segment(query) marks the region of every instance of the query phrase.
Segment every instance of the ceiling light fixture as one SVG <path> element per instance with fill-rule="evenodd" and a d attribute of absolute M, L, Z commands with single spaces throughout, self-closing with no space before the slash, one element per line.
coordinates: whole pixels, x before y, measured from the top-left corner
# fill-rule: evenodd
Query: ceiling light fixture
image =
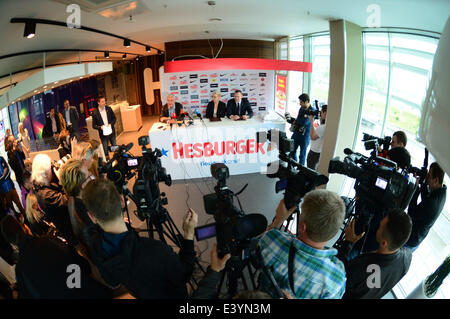
<path fill-rule="evenodd" d="M 124 39 L 124 44 L 123 45 L 128 48 L 129 46 L 130 48 L 130 40 L 128 39 Z"/>
<path fill-rule="evenodd" d="M 111 57 L 109 56 L 109 52 L 107 51 L 104 52 L 104 57 L 107 58 Z"/>
<path fill-rule="evenodd" d="M 24 33 L 24 37 L 25 37 L 29 39 L 34 37 L 35 36 L 36 24 L 35 22 L 26 22 L 25 24 Z"/>
<path fill-rule="evenodd" d="M 146 52 L 150 52 L 150 46 L 146 46 L 145 49 L 146 47 Z"/>
<path fill-rule="evenodd" d="M 126 59 L 127 55 L 125 54 L 123 54 L 122 58 L 123 60 Z"/>

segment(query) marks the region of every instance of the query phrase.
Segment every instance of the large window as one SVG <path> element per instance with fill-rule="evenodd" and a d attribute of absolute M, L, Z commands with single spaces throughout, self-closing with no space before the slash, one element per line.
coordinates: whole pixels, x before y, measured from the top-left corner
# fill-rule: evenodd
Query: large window
<path fill-rule="evenodd" d="M 308 73 L 288 71 L 287 111 L 294 117 L 298 114 L 299 105 L 298 96 L 303 93 L 307 93 L 311 99 L 311 104 L 314 104 L 314 100 L 318 100 L 319 106 L 327 103 L 329 84 L 330 56 L 330 38 L 328 34 L 311 36 L 290 38 L 286 46 L 282 41 L 279 46 L 279 58 L 287 57 L 292 61 L 299 61 L 312 62 L 313 66 L 313 73 Z"/>
<path fill-rule="evenodd" d="M 314 100 L 318 100 L 319 104 L 323 103 L 327 104 L 328 98 L 329 82 L 330 60 L 330 39 L 329 35 L 325 35 L 319 36 L 312 37 L 312 55 L 313 71 L 311 75 L 311 87 L 309 91 L 312 104 Z"/>
<path fill-rule="evenodd" d="M 422 103 L 425 96 L 432 65 L 434 54 L 437 48 L 438 40 L 433 38 L 423 36 L 395 33 L 375 33 L 365 32 L 364 37 L 364 55 L 365 59 L 364 78 L 364 87 L 359 127 L 355 148 L 357 152 L 367 153 L 361 141 L 363 132 L 378 136 L 391 136 L 394 131 L 403 130 L 407 135 L 408 139 L 407 148 L 411 155 L 412 165 L 419 167 L 423 165 L 424 146 L 418 139 L 418 129 L 420 121 Z M 426 238 L 414 253 L 411 266 L 407 274 L 393 290 L 399 299 L 406 297 L 422 280 L 436 269 L 450 252 L 450 201 L 447 201 L 443 211 Z M 447 278 L 447 285 L 443 284 L 435 298 L 450 298 L 450 286 Z M 449 185 L 449 177 L 446 175 L 444 184 Z M 429 163 L 434 161 L 431 155 Z M 347 190 L 350 183 L 346 182 Z"/>

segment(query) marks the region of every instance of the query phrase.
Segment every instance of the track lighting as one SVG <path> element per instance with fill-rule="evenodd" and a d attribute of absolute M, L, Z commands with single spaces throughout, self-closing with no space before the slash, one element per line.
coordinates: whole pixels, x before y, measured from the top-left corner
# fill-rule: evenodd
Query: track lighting
<path fill-rule="evenodd" d="M 24 37 L 28 38 L 33 38 L 35 36 L 36 24 L 35 22 L 26 22 L 25 24 L 24 33 Z"/>
<path fill-rule="evenodd" d="M 104 52 L 104 57 L 107 58 L 111 57 L 109 56 L 109 52 L 107 51 Z"/>
<path fill-rule="evenodd" d="M 130 48 L 130 40 L 128 39 L 124 39 L 124 44 L 123 45 L 128 48 L 129 46 Z"/>

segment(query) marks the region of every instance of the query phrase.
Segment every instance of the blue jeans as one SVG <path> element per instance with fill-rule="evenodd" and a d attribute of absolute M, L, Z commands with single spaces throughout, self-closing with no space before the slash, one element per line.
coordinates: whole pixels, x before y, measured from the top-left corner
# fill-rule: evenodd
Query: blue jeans
<path fill-rule="evenodd" d="M 310 140 L 309 131 L 308 134 L 302 135 L 295 135 L 295 132 L 291 137 L 294 141 L 294 149 L 292 153 L 291 151 L 290 157 L 297 161 L 297 150 L 300 146 L 300 154 L 299 161 L 298 161 L 301 165 L 305 165 L 307 148 L 309 144 Z"/>

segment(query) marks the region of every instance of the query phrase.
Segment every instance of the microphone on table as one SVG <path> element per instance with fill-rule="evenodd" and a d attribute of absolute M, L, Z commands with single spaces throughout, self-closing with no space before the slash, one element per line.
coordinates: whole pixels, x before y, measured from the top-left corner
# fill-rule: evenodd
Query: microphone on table
<path fill-rule="evenodd" d="M 198 116 L 201 121 L 203 121 L 201 113 L 197 108 L 196 111 L 195 110 L 197 116 Z"/>
<path fill-rule="evenodd" d="M 189 114 L 187 111 L 185 111 L 181 114 L 180 114 L 184 120 L 185 125 L 188 126 L 192 125 L 193 123 L 193 119 Z M 187 116 L 188 120 L 186 122 L 186 118 Z"/>
<path fill-rule="evenodd" d="M 172 119 L 176 121 L 176 113 L 173 113 L 172 115 Z M 172 130 L 173 123 L 170 123 L 170 126 Z"/>

